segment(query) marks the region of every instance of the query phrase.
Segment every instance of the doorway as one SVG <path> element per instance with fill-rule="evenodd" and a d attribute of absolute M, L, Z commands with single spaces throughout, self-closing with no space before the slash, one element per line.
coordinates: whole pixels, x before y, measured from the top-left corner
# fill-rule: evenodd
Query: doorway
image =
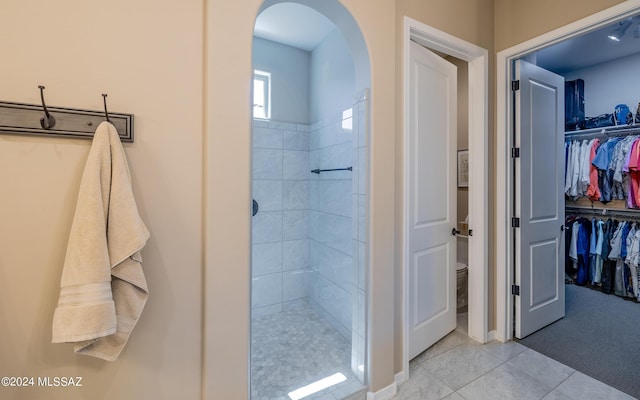
<path fill-rule="evenodd" d="M 407 17 L 404 18 L 404 139 L 404 164 L 405 178 L 404 182 L 403 249 L 403 372 L 398 378 L 396 383 L 401 383 L 408 378 L 410 352 L 409 347 L 409 337 L 411 316 L 409 311 L 412 300 L 409 293 L 412 282 L 410 281 L 409 212 L 411 205 L 409 201 L 411 183 L 407 174 L 410 169 L 410 163 L 415 161 L 410 158 L 409 140 L 411 121 L 411 94 L 410 45 L 414 42 L 426 48 L 461 60 L 468 63 L 469 113 L 468 127 L 469 137 L 469 194 L 474 197 L 469 198 L 468 223 L 473 236 L 469 238 L 469 255 L 468 278 L 471 283 L 468 288 L 468 335 L 483 344 L 489 340 L 487 291 L 488 285 L 487 252 L 488 244 L 487 235 L 488 231 L 486 222 L 488 217 L 487 204 L 487 153 L 488 131 L 487 123 L 488 83 L 488 54 L 486 50 L 452 36 Z M 449 185 L 455 187 L 456 183 L 454 179 Z"/>
<path fill-rule="evenodd" d="M 522 338 L 520 343 L 596 379 L 636 397 L 640 395 L 640 386 L 635 384 L 635 376 L 625 372 L 637 370 L 628 362 L 621 364 L 629 355 L 626 332 L 638 330 L 626 326 L 623 321 L 635 321 L 637 313 L 633 304 L 634 290 L 613 291 L 611 276 L 621 276 L 629 263 L 608 258 L 609 250 L 605 250 L 591 262 L 583 263 L 579 276 L 575 254 L 565 257 L 561 255 L 565 248 L 571 254 L 572 233 L 577 234 L 579 225 L 593 233 L 586 243 L 595 245 L 597 238 L 608 245 L 611 241 L 602 234 L 638 220 L 637 210 L 628 210 L 626 194 L 614 197 L 609 194 L 603 196 L 598 192 L 603 183 L 590 184 L 591 194 L 565 187 L 565 178 L 571 176 L 571 164 L 565 156 L 566 176 L 562 176 L 563 168 L 547 171 L 547 175 L 557 177 L 562 188 L 551 190 L 551 180 L 546 178 L 547 198 L 539 198 L 541 205 L 560 202 L 555 215 L 567 214 L 568 218 L 554 221 L 553 235 L 560 235 L 561 248 L 556 255 L 549 252 L 543 269 L 550 265 L 557 266 L 555 279 L 546 287 L 560 288 L 564 297 L 560 299 L 566 311 L 563 318 L 555 322 L 561 315 L 547 312 L 545 321 L 531 318 L 517 305 L 525 300 L 529 304 L 531 296 L 521 294 L 513 297 L 501 280 L 509 274 L 511 284 L 529 289 L 529 284 L 520 280 L 526 263 L 527 241 L 519 242 L 518 237 L 526 236 L 521 227 L 506 230 L 507 244 L 516 239 L 510 255 L 506 255 L 506 270 L 499 269 L 498 301 L 499 305 L 498 328 L 507 339 Z M 569 90 L 581 84 L 581 89 L 571 91 L 567 97 L 567 118 L 560 122 L 559 145 L 545 157 L 529 163 L 534 173 L 541 173 L 552 164 L 550 153 L 563 158 L 563 143 L 568 155 L 570 147 L 587 148 L 603 155 L 620 141 L 633 138 L 638 132 L 632 122 L 613 123 L 595 128 L 589 124 L 589 118 L 602 113 L 613 113 L 617 104 L 629 104 L 633 111 L 637 102 L 637 93 L 632 90 L 639 57 L 636 31 L 638 6 L 617 6 L 500 53 L 498 69 L 508 60 L 503 70 L 510 80 L 519 79 L 512 67 L 530 61 L 534 68 L 554 72 L 561 80 L 561 85 Z M 505 117 L 515 111 L 516 119 L 508 122 L 507 127 L 515 126 L 514 131 L 507 130 L 504 139 L 510 140 L 509 147 L 520 147 L 520 157 L 536 158 L 534 147 L 525 144 L 518 131 L 520 106 L 510 93 L 498 101 L 498 113 Z M 507 202 L 513 205 L 512 213 L 504 217 L 526 218 L 531 214 L 519 210 L 528 208 L 517 196 L 507 198 Z M 583 117 L 572 120 L 571 104 L 580 92 Z M 585 359 L 578 356 L 585 347 L 579 344 L 580 339 L 593 349 Z M 586 46 L 590 50 L 583 59 L 570 53 Z M 608 82 L 619 77 L 625 77 L 618 88 L 611 88 Z M 600 270 L 596 261 L 599 256 L 607 265 Z M 520 179 L 516 166 L 516 176 L 511 175 L 507 184 Z M 597 166 L 587 157 L 586 165 L 596 170 Z M 534 114 L 536 120 L 553 120 Z M 611 37 L 623 27 L 621 36 Z M 617 337 L 616 341 L 603 340 L 606 337 Z M 503 170 L 510 174 L 512 170 L 510 166 Z M 594 225 L 608 229 L 590 229 Z M 606 335 L 597 331 L 606 327 Z M 538 261 L 534 267 L 539 268 L 542 263 Z M 601 271 L 608 276 L 602 280 Z M 565 109 L 565 98 L 560 106 Z M 519 183 L 513 186 L 518 192 Z M 577 342 L 573 335 L 581 337 Z"/>
<path fill-rule="evenodd" d="M 511 167 L 511 150 L 516 144 L 513 132 L 515 107 L 512 101 L 512 82 L 515 78 L 512 66 L 515 61 L 551 45 L 573 38 L 631 16 L 638 13 L 640 9 L 637 5 L 622 4 L 608 9 L 579 21 L 498 53 L 497 58 L 497 75 L 498 79 L 497 102 L 497 130 L 498 134 L 497 169 L 497 210 L 502 210 L 497 216 L 497 244 L 496 269 L 497 277 L 496 298 L 497 306 L 496 321 L 497 325 L 496 338 L 502 342 L 512 340 L 515 323 L 514 311 L 515 303 L 512 293 L 512 286 L 515 282 L 514 245 L 515 236 L 511 218 L 516 216 L 517 205 L 514 199 L 514 173 Z"/>

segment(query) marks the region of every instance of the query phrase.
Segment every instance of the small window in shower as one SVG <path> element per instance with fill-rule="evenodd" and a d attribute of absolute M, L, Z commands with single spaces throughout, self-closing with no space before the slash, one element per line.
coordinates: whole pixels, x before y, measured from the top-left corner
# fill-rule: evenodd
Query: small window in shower
<path fill-rule="evenodd" d="M 350 131 L 354 130 L 353 129 L 353 108 L 349 108 L 345 110 L 344 110 L 342 114 L 342 129 Z"/>
<path fill-rule="evenodd" d="M 270 102 L 271 74 L 267 72 L 256 70 L 254 70 L 253 91 L 253 117 L 260 119 L 270 119 Z"/>

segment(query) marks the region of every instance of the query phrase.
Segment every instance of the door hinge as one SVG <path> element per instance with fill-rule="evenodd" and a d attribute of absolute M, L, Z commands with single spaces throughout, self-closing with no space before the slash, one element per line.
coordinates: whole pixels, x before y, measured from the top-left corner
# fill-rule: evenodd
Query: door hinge
<path fill-rule="evenodd" d="M 515 80 L 513 81 L 512 82 L 512 91 L 516 91 L 520 89 L 520 82 L 519 80 Z"/>
<path fill-rule="evenodd" d="M 516 217 L 512 217 L 511 223 L 511 227 L 514 228 L 519 228 L 520 226 L 520 218 Z"/>
<path fill-rule="evenodd" d="M 511 157 L 514 158 L 519 158 L 520 156 L 520 148 L 514 147 L 511 150 Z"/>
<path fill-rule="evenodd" d="M 511 294 L 513 295 L 520 296 L 520 286 L 518 285 L 512 285 L 511 290 Z"/>

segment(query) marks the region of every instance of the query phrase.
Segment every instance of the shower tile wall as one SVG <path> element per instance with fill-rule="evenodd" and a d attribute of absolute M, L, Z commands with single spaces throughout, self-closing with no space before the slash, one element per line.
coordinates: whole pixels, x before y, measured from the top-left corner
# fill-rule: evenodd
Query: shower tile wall
<path fill-rule="evenodd" d="M 332 171 L 313 176 L 310 183 L 310 244 L 312 277 L 310 281 L 310 304 L 323 316 L 348 340 L 352 340 L 352 314 L 353 297 L 357 292 L 357 270 L 354 265 L 354 247 L 353 243 L 354 227 L 354 205 L 353 201 L 354 175 L 353 171 Z M 312 169 L 326 169 L 354 167 L 354 139 L 353 118 L 339 113 L 332 119 L 318 122 L 311 126 L 310 141 L 310 160 Z"/>
<path fill-rule="evenodd" d="M 367 262 L 366 255 L 367 243 L 368 187 L 368 144 L 367 140 L 368 118 L 368 101 L 369 91 L 365 90 L 361 98 L 353 109 L 353 129 L 354 133 L 353 150 L 353 160 L 354 164 L 352 188 L 353 196 L 352 203 L 354 216 L 353 221 L 353 238 L 352 245 L 354 272 L 354 291 L 352 297 L 352 355 L 351 359 L 352 365 L 352 372 L 364 383 L 364 372 L 366 348 L 366 301 L 367 279 L 366 268 Z"/>
<path fill-rule="evenodd" d="M 341 113 L 330 119 L 309 126 L 254 120 L 253 141 L 253 195 L 260 207 L 258 214 L 253 217 L 252 260 L 252 316 L 257 317 L 293 308 L 308 303 L 324 318 L 352 345 L 351 370 L 364 383 L 366 323 L 366 266 L 367 228 L 366 223 L 368 196 L 366 124 L 368 110 L 365 90 L 363 99 L 350 110 L 353 114 Z M 309 173 L 313 169 L 345 168 L 351 166 L 354 171 L 335 171 L 318 174 Z"/>
<path fill-rule="evenodd" d="M 252 313 L 254 317 L 284 310 L 308 302 L 310 262 L 309 245 L 309 202 L 310 194 L 309 179 L 310 175 L 309 162 L 309 126 L 305 125 L 255 120 L 253 124 L 253 162 L 252 181 L 253 197 L 259 204 L 259 212 L 253 217 L 252 232 Z"/>

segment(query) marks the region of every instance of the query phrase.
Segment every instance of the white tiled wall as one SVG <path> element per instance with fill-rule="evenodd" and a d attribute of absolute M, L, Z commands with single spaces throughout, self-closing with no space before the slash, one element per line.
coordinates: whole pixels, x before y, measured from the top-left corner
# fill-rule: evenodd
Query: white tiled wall
<path fill-rule="evenodd" d="M 310 129 L 310 157 L 311 169 L 321 169 L 353 167 L 353 171 L 337 171 L 324 173 L 312 177 L 310 183 L 310 252 L 311 260 L 310 303 L 331 322 L 334 327 L 352 343 L 352 371 L 364 381 L 365 347 L 366 252 L 367 183 L 367 149 L 366 134 L 367 102 L 366 96 L 354 106 L 351 124 L 343 124 L 342 112 L 332 120 L 316 123 Z M 343 128 L 352 125 L 351 129 Z"/>
<path fill-rule="evenodd" d="M 310 257 L 309 246 L 309 201 L 310 197 L 309 184 L 310 173 L 309 164 L 309 127 L 305 125 L 255 120 L 253 128 L 253 177 L 252 181 L 253 197 L 259 204 L 259 211 L 252 221 L 252 316 L 258 316 L 279 311 L 308 300 L 309 292 Z"/>
<path fill-rule="evenodd" d="M 365 93 L 362 99 L 353 107 L 352 129 L 343 128 L 342 112 L 335 117 L 310 126 L 261 121 L 254 121 L 253 142 L 253 195 L 260 208 L 252 223 L 252 303 L 253 317 L 280 311 L 307 301 L 339 331 L 352 345 L 352 371 L 364 382 L 366 323 L 366 268 L 368 183 L 367 170 L 367 102 Z M 354 171 L 336 171 L 313 174 L 310 170 L 350 167 Z"/>
<path fill-rule="evenodd" d="M 357 222 L 354 214 L 352 247 L 353 257 L 353 269 L 354 291 L 352 295 L 352 371 L 361 381 L 365 380 L 364 372 L 366 363 L 366 310 L 367 270 L 368 260 L 366 259 L 368 238 L 367 234 L 368 230 L 368 156 L 368 101 L 369 93 L 366 89 L 363 96 L 353 109 L 354 118 L 353 125 L 355 134 L 353 143 L 354 165 L 354 179 L 352 183 L 353 200 L 352 205 L 355 214 L 357 208 Z"/>
<path fill-rule="evenodd" d="M 311 194 L 310 228 L 311 282 L 310 301 L 313 307 L 327 318 L 338 331 L 350 341 L 352 324 L 351 297 L 354 289 L 353 274 L 353 251 L 351 242 L 353 233 L 352 214 L 352 171 L 331 171 L 321 173 L 312 177 L 310 182 Z M 353 129 L 342 129 L 342 112 L 333 119 L 316 123 L 311 127 L 310 138 L 310 157 L 311 169 L 333 169 L 353 166 Z"/>

